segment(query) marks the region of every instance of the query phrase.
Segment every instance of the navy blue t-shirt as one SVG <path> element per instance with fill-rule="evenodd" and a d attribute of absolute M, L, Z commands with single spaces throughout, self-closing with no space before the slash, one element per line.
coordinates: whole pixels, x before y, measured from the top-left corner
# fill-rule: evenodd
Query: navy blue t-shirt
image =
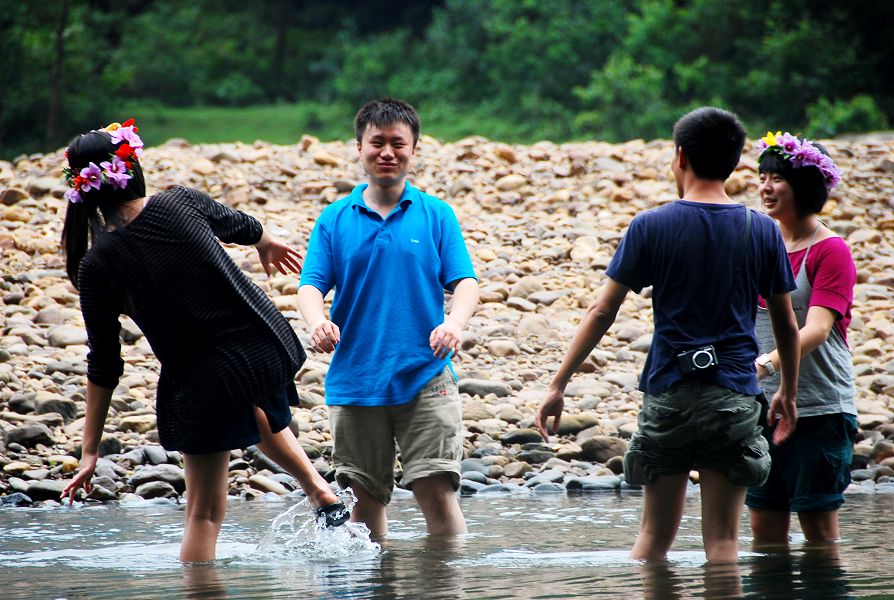
<path fill-rule="evenodd" d="M 735 204 L 711 204 L 679 200 L 639 214 L 633 219 L 606 271 L 607 276 L 636 292 L 653 285 L 654 336 L 640 381 L 640 390 L 653 395 L 661 394 L 685 377 L 693 377 L 746 394 L 760 394 L 754 363 L 759 347 L 754 334 L 757 297 L 789 292 L 796 288 L 781 233 L 771 218 L 753 212 L 751 230 L 741 269 L 736 273 L 734 262 L 745 225 L 745 207 Z M 710 344 L 715 347 L 719 364 L 717 368 L 684 376 L 677 363 L 676 354 Z"/>

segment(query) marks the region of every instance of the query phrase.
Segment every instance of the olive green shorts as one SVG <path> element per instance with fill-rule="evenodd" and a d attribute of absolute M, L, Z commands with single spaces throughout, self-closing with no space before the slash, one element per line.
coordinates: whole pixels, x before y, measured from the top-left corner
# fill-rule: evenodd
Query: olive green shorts
<path fill-rule="evenodd" d="M 460 472 L 459 468 L 462 457 L 462 406 L 457 384 L 449 370 L 445 368 L 426 385 L 409 403 L 392 406 L 329 406 L 330 427 L 333 437 L 333 462 L 338 483 L 344 488 L 354 481 L 385 505 L 389 503 L 394 485 L 395 461 L 395 441 L 400 451 L 400 461 L 403 473 L 401 485 L 409 489 L 415 480 L 443 473 L 450 475 L 455 490 L 459 488 Z"/>
<path fill-rule="evenodd" d="M 627 482 L 633 485 L 653 484 L 659 475 L 686 473 L 693 469 L 706 468 L 723 474 L 735 485 L 750 486 L 761 485 L 769 475 L 771 463 L 768 444 L 762 433 L 760 420 L 762 405 L 755 397 L 712 384 L 689 380 L 676 384 L 671 390 L 657 396 L 645 395 L 638 419 L 638 430 L 632 438 L 624 460 L 624 471 Z"/>

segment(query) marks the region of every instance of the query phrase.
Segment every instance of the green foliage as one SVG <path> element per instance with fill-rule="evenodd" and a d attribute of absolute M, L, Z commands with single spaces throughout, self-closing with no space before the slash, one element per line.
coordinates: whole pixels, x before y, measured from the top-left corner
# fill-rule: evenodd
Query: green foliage
<path fill-rule="evenodd" d="M 283 143 L 305 130 L 322 137 L 350 135 L 351 118 L 358 105 L 375 96 L 390 95 L 405 98 L 421 110 L 425 131 L 447 140 L 475 134 L 515 142 L 596 138 L 610 140 L 667 137 L 676 118 L 697 105 L 714 104 L 736 111 L 757 135 L 769 127 L 822 135 L 887 127 L 894 112 L 894 37 L 877 35 L 878 23 L 894 21 L 894 3 L 863 0 L 836 3 L 805 0 L 403 0 L 316 2 L 276 0 L 255 3 L 238 0 L 57 0 L 51 3 L 6 2 L 0 29 L 0 157 L 61 146 L 72 134 L 101 125 L 130 106 L 146 111 L 151 124 L 168 135 L 206 141 L 269 139 Z M 63 70 L 53 77 L 58 26 L 62 25 Z M 52 127 L 53 90 L 62 98 L 58 126 Z M 259 122 L 264 117 L 288 121 L 288 130 Z"/>
<path fill-rule="evenodd" d="M 576 125 L 581 131 L 609 141 L 618 141 L 629 132 L 639 132 L 640 137 L 660 137 L 668 132 L 677 114 L 664 99 L 665 77 L 661 70 L 653 66 L 635 63 L 632 57 L 623 54 L 611 57 L 602 70 L 594 71 L 588 86 L 575 88 L 574 92 L 587 108 L 576 116 Z"/>
<path fill-rule="evenodd" d="M 815 138 L 827 138 L 846 133 L 881 130 L 888 128 L 888 120 L 871 96 L 865 95 L 858 95 L 846 101 L 842 100 L 831 101 L 824 96 L 807 108 L 808 122 L 805 131 L 808 136 Z"/>

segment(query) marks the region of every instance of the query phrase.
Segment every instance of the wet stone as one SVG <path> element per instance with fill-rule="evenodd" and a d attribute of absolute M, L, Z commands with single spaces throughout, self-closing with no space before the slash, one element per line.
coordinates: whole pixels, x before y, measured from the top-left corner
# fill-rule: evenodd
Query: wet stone
<path fill-rule="evenodd" d="M 139 485 L 135 488 L 135 494 L 145 499 L 164 498 L 175 498 L 179 495 L 171 484 L 164 481 L 149 481 Z"/>
<path fill-rule="evenodd" d="M 461 479 L 460 484 L 460 491 L 462 495 L 472 495 L 488 487 L 485 483 L 478 482 L 467 479 Z"/>
<path fill-rule="evenodd" d="M 539 443 L 543 441 L 542 437 L 539 432 L 533 429 L 516 429 L 503 434 L 500 441 L 505 446 L 516 444 Z"/>
<path fill-rule="evenodd" d="M 620 487 L 621 479 L 615 476 L 593 476 L 589 477 L 571 478 L 565 482 L 565 486 L 568 491 L 579 491 L 583 492 L 602 491 L 614 491 Z"/>
<path fill-rule="evenodd" d="M 32 498 L 25 494 L 20 492 L 15 492 L 11 494 L 0 496 L 0 507 L 9 507 L 30 506 L 33 502 Z"/>
<path fill-rule="evenodd" d="M 144 454 L 147 462 L 153 465 L 166 464 L 168 461 L 168 455 L 162 446 L 148 445 L 142 448 Z"/>
<path fill-rule="evenodd" d="M 497 381 L 478 379 L 461 379 L 459 382 L 459 391 L 466 394 L 483 397 L 489 394 L 493 394 L 499 397 L 504 397 L 509 395 L 511 390 L 505 383 Z"/>
<path fill-rule="evenodd" d="M 614 437 L 599 435 L 588 439 L 581 443 L 582 454 L 582 458 L 589 461 L 603 463 L 616 456 L 623 456 L 627 449 L 627 443 L 623 440 Z"/>
<path fill-rule="evenodd" d="M 6 431 L 5 438 L 7 446 L 11 444 L 19 444 L 25 447 L 33 447 L 39 444 L 47 446 L 51 446 L 55 444 L 55 440 L 50 430 L 47 426 L 40 423 L 32 423 L 11 429 Z"/>
<path fill-rule="evenodd" d="M 543 450 L 527 450 L 519 453 L 516 457 L 519 461 L 523 461 L 532 464 L 542 464 L 556 456 L 554 452 Z"/>
<path fill-rule="evenodd" d="M 538 494 L 563 494 L 566 492 L 566 488 L 559 483 L 547 482 L 541 482 L 532 488 L 533 493 Z"/>
<path fill-rule="evenodd" d="M 91 491 L 87 496 L 89 499 L 101 502 L 106 502 L 115 500 L 117 497 L 116 493 L 111 489 L 103 485 L 99 485 L 94 482 Z"/>
<path fill-rule="evenodd" d="M 35 502 L 39 502 L 45 500 L 58 500 L 63 490 L 66 486 L 67 482 L 60 480 L 42 480 L 31 483 L 28 487 L 27 495 Z"/>
<path fill-rule="evenodd" d="M 145 483 L 153 481 L 162 481 L 168 483 L 181 493 L 185 490 L 185 481 L 183 468 L 173 465 L 162 464 L 150 467 L 144 467 L 136 471 L 129 481 L 132 486 L 137 487 Z"/>
<path fill-rule="evenodd" d="M 484 484 L 488 484 L 488 478 L 486 474 L 478 471 L 467 471 L 462 474 L 462 479 L 466 481 L 472 481 Z"/>
<path fill-rule="evenodd" d="M 480 460 L 475 458 L 461 460 L 460 467 L 460 473 L 464 475 L 467 473 L 472 472 L 486 473 L 489 467 L 489 466 Z"/>
<path fill-rule="evenodd" d="M 111 436 L 104 436 L 100 441 L 98 454 L 102 457 L 121 453 L 122 447 L 121 441 L 117 437 Z"/>

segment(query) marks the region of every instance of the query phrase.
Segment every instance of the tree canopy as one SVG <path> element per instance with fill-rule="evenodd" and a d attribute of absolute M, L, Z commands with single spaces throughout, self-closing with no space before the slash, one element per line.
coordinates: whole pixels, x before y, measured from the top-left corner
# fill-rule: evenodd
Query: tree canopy
<path fill-rule="evenodd" d="M 305 0 L 270 0 L 255 3 L 232 0 L 92 0 L 31 3 L 2 0 L 4 18 L 0 40 L 0 155 L 58 148 L 74 133 L 95 126 L 110 101 L 143 101 L 168 106 L 240 106 L 314 101 L 356 107 L 373 96 L 394 95 L 414 103 L 428 120 L 464 115 L 456 134 L 478 133 L 511 141 L 668 137 L 673 120 L 690 107 L 711 103 L 737 112 L 756 133 L 766 126 L 817 136 L 887 128 L 894 111 L 894 39 L 878 34 L 880 23 L 894 23 L 894 3 L 877 0 L 617 0 L 403 0 L 316 2 Z"/>

